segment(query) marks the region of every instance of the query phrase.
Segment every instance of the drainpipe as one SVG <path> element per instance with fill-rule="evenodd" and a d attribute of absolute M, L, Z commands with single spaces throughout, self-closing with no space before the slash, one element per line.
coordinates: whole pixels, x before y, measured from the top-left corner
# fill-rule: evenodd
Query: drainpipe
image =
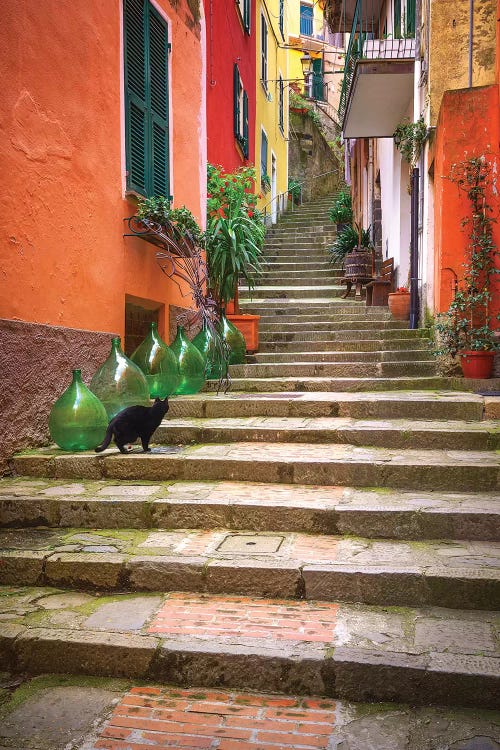
<path fill-rule="evenodd" d="M 373 144 L 373 140 L 371 137 L 368 141 L 368 175 L 367 173 L 368 181 L 368 227 L 370 228 L 371 238 L 373 242 L 374 202 L 374 167 Z"/>
<path fill-rule="evenodd" d="M 419 197 L 419 168 L 415 167 L 412 171 L 411 178 L 411 231 L 410 254 L 410 320 L 409 325 L 410 329 L 417 329 L 419 320 L 419 300 L 418 277 L 418 251 Z"/>
<path fill-rule="evenodd" d="M 474 23 L 474 0 L 470 0 L 470 7 L 469 30 L 469 70 L 468 87 L 472 89 L 473 69 L 473 45 Z"/>

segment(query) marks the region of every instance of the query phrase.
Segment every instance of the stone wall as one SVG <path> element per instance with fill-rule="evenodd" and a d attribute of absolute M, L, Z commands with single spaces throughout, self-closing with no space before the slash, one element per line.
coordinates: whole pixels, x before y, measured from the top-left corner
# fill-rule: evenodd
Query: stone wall
<path fill-rule="evenodd" d="M 332 194 L 338 189 L 339 183 L 343 181 L 343 167 L 333 153 L 324 137 L 309 117 L 290 112 L 289 168 L 289 176 L 302 183 L 302 195 L 304 201 L 309 201 L 317 197 Z M 321 177 L 317 176 L 324 173 L 331 173 Z"/>
<path fill-rule="evenodd" d="M 0 474 L 6 473 L 9 467 L 8 460 L 16 451 L 49 443 L 48 418 L 52 405 L 71 382 L 71 370 L 81 368 L 83 380 L 88 385 L 93 374 L 109 354 L 113 333 L 97 332 L 0 319 L 0 410 L 2 430 L 0 445 Z"/>

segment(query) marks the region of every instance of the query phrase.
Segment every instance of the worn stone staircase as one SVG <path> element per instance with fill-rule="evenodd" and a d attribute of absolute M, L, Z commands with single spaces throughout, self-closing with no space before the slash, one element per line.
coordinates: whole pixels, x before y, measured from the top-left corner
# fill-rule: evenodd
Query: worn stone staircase
<path fill-rule="evenodd" d="M 410 331 L 383 309 L 366 309 L 363 303 L 340 299 L 339 273 L 328 264 L 325 249 L 335 235 L 327 218 L 331 199 L 324 199 L 284 217 L 266 236 L 267 268 L 252 298 L 241 289 L 241 308 L 261 315 L 261 348 L 244 365 L 232 367 L 232 390 L 225 395 L 212 392 L 172 399 L 169 416 L 158 430 L 152 454 L 66 454 L 51 447 L 19 454 L 11 462 L 15 476 L 0 483 L 0 580 L 2 584 L 0 654 L 9 670 L 34 674 L 48 671 L 118 676 L 176 684 L 334 697 L 355 701 L 384 701 L 498 708 L 500 695 L 499 625 L 500 593 L 499 496 L 500 482 L 500 437 L 497 400 L 473 392 L 500 385 L 437 377 L 426 330 Z"/>

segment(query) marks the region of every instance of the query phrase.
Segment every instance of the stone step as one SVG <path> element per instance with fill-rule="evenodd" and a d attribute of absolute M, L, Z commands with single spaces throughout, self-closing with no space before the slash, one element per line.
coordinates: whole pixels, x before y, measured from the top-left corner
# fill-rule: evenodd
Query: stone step
<path fill-rule="evenodd" d="M 438 539 L 498 541 L 500 528 L 500 510 L 496 493 L 459 493 L 395 491 L 388 489 L 367 489 L 218 481 L 141 483 L 102 481 L 67 482 L 45 479 L 32 480 L 21 478 L 0 480 L 0 518 L 2 527 L 28 527 L 140 529 L 244 529 L 257 532 L 295 532 L 326 535 L 330 534 L 406 540 Z"/>
<path fill-rule="evenodd" d="M 364 448 L 341 444 L 307 444 L 254 442 L 156 447 L 149 455 L 136 450 L 124 456 L 113 449 L 98 455 L 88 452 L 72 455 L 50 448 L 18 454 L 12 460 L 12 469 L 19 475 L 66 479 L 88 479 L 179 480 L 184 479 L 257 481 L 269 483 L 278 483 L 375 487 L 380 486 L 406 489 L 491 492 L 499 490 L 500 453 L 476 451 L 406 450 L 402 451 L 380 448 Z M 356 378 L 353 387 L 360 390 L 360 381 Z M 324 383 L 317 379 L 320 390 L 325 391 Z M 272 379 L 264 382 L 269 391 Z M 251 388 L 254 381 L 248 381 Z"/>
<path fill-rule="evenodd" d="M 283 363 L 319 363 L 356 362 L 375 362 L 390 361 L 405 362 L 422 361 L 435 362 L 433 354 L 425 349 L 381 351 L 337 351 L 281 353 L 265 352 L 246 356 L 247 363 L 262 364 Z"/>
<path fill-rule="evenodd" d="M 383 420 L 363 420 L 344 417 L 272 417 L 268 416 L 250 417 L 238 417 L 228 418 L 171 418 L 162 422 L 155 432 L 155 443 L 170 445 L 198 443 L 258 442 L 277 443 L 328 443 L 378 447 L 393 449 L 421 449 L 490 451 L 500 449 L 500 431 L 497 423 L 493 421 L 470 422 L 455 420 L 432 421 L 403 419 Z"/>
<path fill-rule="evenodd" d="M 301 273 L 296 276 L 292 276 L 288 273 L 265 272 L 260 276 L 256 289 L 262 285 L 266 286 L 268 285 L 273 286 L 277 285 L 287 287 L 302 286 L 305 284 L 319 286 L 328 286 L 337 283 L 341 275 L 334 271 L 328 271 L 319 276 L 317 270 L 308 274 Z"/>
<path fill-rule="evenodd" d="M 298 299 L 322 297 L 326 299 L 338 298 L 346 291 L 344 286 L 331 284 L 319 287 L 308 285 L 303 285 L 295 287 L 290 287 L 283 285 L 263 285 L 257 286 L 250 292 L 245 288 L 240 288 L 240 295 L 242 302 L 249 297 L 256 299 L 268 298 L 281 299 L 292 299 L 296 301 Z"/>
<path fill-rule="evenodd" d="M 336 337 L 328 340 L 299 340 L 288 342 L 260 342 L 259 353 L 295 353 L 315 351 L 319 352 L 340 351 L 357 351 L 361 352 L 370 351 L 401 351 L 413 349 L 429 350 L 429 342 L 425 339 L 413 339 L 403 338 L 399 339 L 363 338 L 358 341 L 346 339 L 340 340 Z"/>
<path fill-rule="evenodd" d="M 342 312 L 362 312 L 366 311 L 369 316 L 372 308 L 367 308 L 364 300 L 356 301 L 352 299 L 346 300 L 337 298 L 330 300 L 323 298 L 296 300 L 283 299 L 257 300 L 247 299 L 244 303 L 246 308 L 258 310 L 266 314 L 305 314 L 321 312 L 328 312 L 342 314 Z M 244 287 L 240 287 L 240 293 L 243 291 Z"/>
<path fill-rule="evenodd" d="M 320 272 L 332 270 L 338 273 L 341 272 L 341 269 L 335 269 L 329 261 L 324 259 L 312 262 L 306 261 L 276 261 L 265 259 L 265 268 L 271 271 L 286 271 L 288 277 L 288 272 L 300 273 L 302 271 L 313 271 Z"/>
<path fill-rule="evenodd" d="M 500 543 L 464 540 L 419 542 L 342 537 L 284 532 L 274 534 L 220 529 L 213 531 L 190 529 L 173 530 L 53 529 L 4 529 L 0 531 L 0 585 L 47 586 L 105 591 L 168 591 L 187 590 L 191 592 L 263 596 L 320 601 L 340 601 L 387 606 L 443 606 L 460 609 L 500 609 Z"/>
<path fill-rule="evenodd" d="M 196 686 L 202 722 L 210 711 L 213 716 L 222 688 L 326 696 L 351 700 L 404 701 L 413 704 L 458 705 L 494 709 L 498 707 L 499 669 L 494 630 L 496 625 L 494 613 L 404 606 L 395 610 L 337 602 L 285 602 L 281 599 L 176 593 L 102 596 L 39 587 L 36 591 L 20 588 L 5 591 L 12 622 L 3 626 L 0 644 L 11 672 L 33 675 L 46 673 L 48 665 L 53 672 L 150 680 L 182 686 Z M 133 692 L 146 694 L 131 715 L 137 717 L 133 727 L 139 727 L 142 707 L 156 705 L 149 700 L 159 692 L 146 686 Z M 393 744 L 395 728 L 394 720 L 387 734 L 379 727 L 371 727 L 384 743 L 376 748 L 404 747 Z M 234 717 L 254 714 L 254 700 L 242 701 L 227 712 Z M 269 718 L 293 717 L 293 709 L 280 706 Z M 165 721 L 173 700 L 163 700 L 157 704 Z M 327 701 L 315 705 L 331 718 L 335 711 Z M 130 735 L 129 721 L 120 723 L 120 738 Z M 216 688 L 220 694 L 201 695 L 199 688 Z M 99 746 L 110 749 L 119 746 L 101 741 Z M 320 747 L 320 738 L 315 731 L 313 747 Z M 276 724 L 259 723 L 259 727 L 276 729 Z M 366 714 L 360 736 L 366 736 Z M 367 748 L 364 739 L 353 747 Z M 298 711 L 297 720 L 304 721 L 304 713 Z M 384 722 L 391 713 L 385 705 Z M 316 711 L 316 721 L 324 715 Z M 443 710 L 439 720 L 442 732 Z"/>
<path fill-rule="evenodd" d="M 284 363 L 233 365 L 229 367 L 229 373 L 232 379 L 250 378 L 294 378 L 303 377 L 307 378 L 322 377 L 340 378 L 344 377 L 377 378 L 381 377 L 428 376 L 435 374 L 436 366 L 435 361 L 390 362 L 354 362 L 347 361 L 343 362 L 323 363 Z"/>
<path fill-rule="evenodd" d="M 288 392 L 349 392 L 378 390 L 382 391 L 419 390 L 451 390 L 487 393 L 497 393 L 500 385 L 500 378 L 483 380 L 477 380 L 432 376 L 363 378 L 358 376 L 338 378 L 319 377 L 309 378 L 304 377 L 272 378 L 232 378 L 231 387 L 238 391 L 258 393 L 268 392 L 279 393 Z M 218 391 L 218 385 L 217 381 L 207 381 L 205 391 Z"/>
<path fill-rule="evenodd" d="M 311 330 L 307 331 L 285 332 L 281 331 L 273 332 L 264 332 L 261 337 L 263 347 L 267 343 L 277 343 L 281 345 L 292 344 L 302 342 L 330 341 L 330 343 L 338 341 L 360 341 L 377 339 L 385 342 L 394 339 L 407 340 L 409 349 L 416 341 L 430 341 L 425 335 L 429 332 L 425 329 L 413 330 L 400 326 L 401 321 L 387 321 L 372 329 L 369 322 L 361 322 L 356 324 L 363 326 L 362 328 L 357 327 L 355 322 L 352 323 L 353 327 L 348 324 L 347 328 L 338 328 L 327 332 Z"/>
<path fill-rule="evenodd" d="M 333 332 L 342 330 L 359 331 L 378 330 L 382 331 L 391 330 L 401 330 L 408 331 L 408 322 L 395 320 L 389 317 L 380 318 L 373 316 L 369 318 L 359 319 L 340 320 L 337 315 L 337 319 L 332 321 L 317 320 L 294 323 L 290 323 L 280 320 L 270 323 L 266 322 L 260 323 L 259 327 L 260 335 L 270 333 L 282 333 L 284 338 L 291 334 L 300 333 L 305 331 L 310 333 L 327 332 Z M 267 340 L 264 335 L 263 340 Z"/>
<path fill-rule="evenodd" d="M 476 421 L 484 419 L 486 398 L 473 393 L 442 391 L 429 392 L 416 390 L 409 392 L 402 391 L 336 392 L 310 393 L 304 392 L 255 394 L 231 392 L 224 394 L 205 393 L 189 396 L 171 398 L 168 416 L 174 418 L 194 417 L 199 418 L 263 417 L 342 417 L 360 419 L 390 419 L 459 420 Z"/>
<path fill-rule="evenodd" d="M 263 314 L 260 315 L 260 326 L 265 324 L 296 323 L 313 323 L 317 321 L 336 322 L 341 320 L 346 322 L 351 321 L 367 321 L 375 319 L 386 321 L 393 320 L 388 310 L 383 308 L 378 308 L 354 309 L 347 312 L 338 312 L 336 308 L 330 313 L 327 308 L 313 312 L 304 311 L 303 314 L 287 314 L 287 311 L 275 310 L 271 309 L 263 310 Z"/>

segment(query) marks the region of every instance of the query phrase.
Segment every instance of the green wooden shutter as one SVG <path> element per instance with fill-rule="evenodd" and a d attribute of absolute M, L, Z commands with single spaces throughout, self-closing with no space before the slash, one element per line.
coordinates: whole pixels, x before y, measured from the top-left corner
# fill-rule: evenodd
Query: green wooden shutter
<path fill-rule="evenodd" d="M 244 0 L 244 7 L 243 20 L 245 29 L 249 35 L 250 34 L 251 22 L 251 10 L 250 6 L 251 4 L 251 0 Z"/>
<path fill-rule="evenodd" d="M 243 93 L 243 152 L 246 159 L 249 155 L 249 129 L 248 106 L 248 96 L 245 90 Z"/>
<path fill-rule="evenodd" d="M 267 136 L 264 131 L 261 131 L 261 177 L 267 174 L 267 168 L 268 146 L 268 141 Z"/>
<path fill-rule="evenodd" d="M 324 98 L 324 91 L 323 68 L 323 62 L 321 58 L 313 59 L 312 68 L 313 66 L 312 79 L 312 97 L 313 99 L 322 101 Z"/>
<path fill-rule="evenodd" d="M 240 128 L 240 77 L 237 64 L 234 64 L 233 69 L 233 112 L 234 134 L 236 138 L 241 137 Z"/>
<path fill-rule="evenodd" d="M 148 3 L 149 21 L 149 79 L 151 130 L 151 164 L 149 194 L 156 196 L 160 195 L 169 196 L 169 171 L 168 90 L 168 29 L 166 23 L 152 6 Z"/>
<path fill-rule="evenodd" d="M 148 134 L 147 94 L 146 77 L 145 34 L 145 27 L 144 0 L 125 0 L 124 9 L 125 55 L 126 156 L 127 188 L 143 194 L 147 194 L 147 172 Z"/>
<path fill-rule="evenodd" d="M 394 27 L 393 25 L 394 30 L 393 37 L 396 38 L 401 38 L 401 0 L 394 0 Z"/>
<path fill-rule="evenodd" d="M 405 28 L 405 32 L 407 37 L 415 37 L 416 23 L 416 5 L 415 0 L 407 0 L 406 5 Z"/>
<path fill-rule="evenodd" d="M 279 5 L 279 26 L 281 34 L 284 40 L 284 0 L 280 0 Z"/>

